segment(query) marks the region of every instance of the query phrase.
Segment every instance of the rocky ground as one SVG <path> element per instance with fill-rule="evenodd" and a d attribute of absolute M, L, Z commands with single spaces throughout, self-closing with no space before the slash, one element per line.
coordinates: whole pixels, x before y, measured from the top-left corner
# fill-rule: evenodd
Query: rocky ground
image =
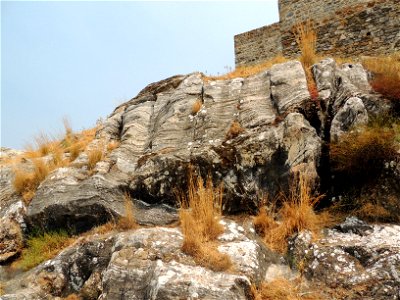
<path fill-rule="evenodd" d="M 333 59 L 325 59 L 312 68 L 319 94 L 318 101 L 311 99 L 302 65 L 296 61 L 275 65 L 270 69 L 250 77 L 227 80 L 209 80 L 199 73 L 172 77 L 148 86 L 133 99 L 121 105 L 104 121 L 89 149 L 98 147 L 117 140 L 120 145 L 90 171 L 87 166 L 88 154 L 84 151 L 70 165 L 53 170 L 40 185 L 29 205 L 16 193 L 12 185 L 15 164 L 3 162 L 22 153 L 2 148 L 0 188 L 0 277 L 3 295 L 0 299 L 57 299 L 74 293 L 85 299 L 254 299 L 254 286 L 281 277 L 289 279 L 300 276 L 310 287 L 311 292 L 317 290 L 329 299 L 400 299 L 400 226 L 396 224 L 369 224 L 350 216 L 341 224 L 327 229 L 315 240 L 307 231 L 291 236 L 286 255 L 271 251 L 256 234 L 250 217 L 228 217 L 233 215 L 254 213 L 260 205 L 260 195 L 267 192 L 272 197 L 286 188 L 292 175 L 301 172 L 308 173 L 314 192 L 329 184 L 331 178 L 325 144 L 339 140 L 347 131 L 390 110 L 390 102 L 373 92 L 368 83 L 368 73 L 358 64 L 337 65 Z M 194 165 L 204 175 L 210 173 L 214 181 L 223 183 L 225 196 L 223 206 L 226 217 L 222 221 L 225 231 L 218 239 L 218 250 L 229 255 L 234 265 L 227 272 L 215 272 L 197 265 L 192 258 L 181 251 L 183 236 L 179 228 L 175 191 L 186 189 L 188 168 Z M 128 192 L 135 205 L 135 218 L 140 227 L 129 231 L 83 235 L 55 257 L 26 272 L 13 269 L 10 265 L 19 256 L 27 235 L 36 227 L 46 231 L 62 229 L 79 234 L 124 215 L 126 206 L 124 197 Z M 389 161 L 386 175 L 398 184 L 400 165 L 395 161 Z M 32 168 L 32 159 L 18 161 L 19 168 Z M 393 194 L 392 207 L 400 209 L 400 195 Z M 353 291 L 342 294 L 334 291 Z"/>

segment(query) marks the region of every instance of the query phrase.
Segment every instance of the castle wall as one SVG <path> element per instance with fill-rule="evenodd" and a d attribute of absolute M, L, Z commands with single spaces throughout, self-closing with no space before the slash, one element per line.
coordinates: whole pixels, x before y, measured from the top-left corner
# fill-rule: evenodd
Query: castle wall
<path fill-rule="evenodd" d="M 281 35 L 279 27 L 279 22 L 271 25 L 262 27 L 242 34 L 239 34 L 234 37 L 235 51 L 235 60 L 236 66 L 247 65 L 263 61 L 276 56 L 282 52 Z"/>
<path fill-rule="evenodd" d="M 350 1 L 358 3 L 351 7 L 341 7 L 336 3 L 342 1 L 335 1 L 335 8 L 339 7 L 334 13 L 328 14 L 325 11 L 320 18 L 316 11 L 327 9 L 327 5 L 333 1 L 331 0 L 320 8 L 316 8 L 313 14 L 319 18 L 311 18 L 314 22 L 315 29 L 317 34 L 317 53 L 324 55 L 330 55 L 346 57 L 349 56 L 386 54 L 396 51 L 400 51 L 400 0 Z M 281 33 L 283 54 L 288 57 L 294 57 L 298 55 L 299 51 L 293 33 L 293 19 L 281 21 Z"/>
<path fill-rule="evenodd" d="M 294 25 L 308 19 L 313 20 L 317 36 L 317 53 L 324 55 L 331 55 L 344 57 L 349 56 L 385 54 L 400 50 L 400 0 L 279 0 L 280 22 L 275 24 L 257 29 L 235 36 L 236 66 L 257 63 L 272 58 L 281 52 L 287 57 L 296 57 L 299 52 L 293 33 Z"/>

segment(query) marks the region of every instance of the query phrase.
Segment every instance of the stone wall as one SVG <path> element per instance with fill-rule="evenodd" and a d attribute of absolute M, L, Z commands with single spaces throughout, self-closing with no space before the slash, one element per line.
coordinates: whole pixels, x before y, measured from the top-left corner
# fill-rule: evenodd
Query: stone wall
<path fill-rule="evenodd" d="M 271 25 L 262 27 L 251 31 L 236 35 L 234 38 L 235 50 L 235 60 L 236 66 L 247 65 L 268 59 L 282 53 L 281 34 L 279 27 L 279 22 Z"/>
<path fill-rule="evenodd" d="M 287 57 L 296 57 L 299 52 L 293 33 L 294 25 L 309 19 L 313 21 L 317 35 L 317 53 L 324 55 L 331 55 L 345 57 L 349 56 L 385 54 L 400 50 L 400 0 L 279 0 L 280 23 L 257 29 L 235 36 L 235 45 L 236 65 L 238 66 L 256 63 L 272 58 L 281 52 Z"/>

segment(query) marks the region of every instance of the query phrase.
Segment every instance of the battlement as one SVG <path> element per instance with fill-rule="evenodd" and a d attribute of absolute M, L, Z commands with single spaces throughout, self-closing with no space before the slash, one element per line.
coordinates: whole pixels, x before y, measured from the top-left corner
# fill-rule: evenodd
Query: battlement
<path fill-rule="evenodd" d="M 299 53 L 293 32 L 294 26 L 309 19 L 313 22 L 317 35 L 317 52 L 323 55 L 332 55 L 345 57 L 363 55 L 377 55 L 400 51 L 400 0 L 279 0 L 279 10 L 280 22 L 237 35 L 234 39 L 235 43 L 235 58 L 236 66 L 254 64 L 274 57 L 279 54 L 289 57 L 296 57 Z"/>

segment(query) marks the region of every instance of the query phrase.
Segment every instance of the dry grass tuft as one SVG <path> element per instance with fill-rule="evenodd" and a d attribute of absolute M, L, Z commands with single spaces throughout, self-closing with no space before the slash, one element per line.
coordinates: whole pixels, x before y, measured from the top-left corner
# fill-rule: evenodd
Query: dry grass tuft
<path fill-rule="evenodd" d="M 229 269 L 232 265 L 230 258 L 226 255 L 219 252 L 214 241 L 224 231 L 223 226 L 219 223 L 222 213 L 222 198 L 223 194 L 222 187 L 214 188 L 211 177 L 209 175 L 204 185 L 203 179 L 199 176 L 195 176 L 190 170 L 188 182 L 188 196 L 186 197 L 183 192 L 178 196 L 181 204 L 180 216 L 181 228 L 184 235 L 184 239 L 182 247 L 183 252 L 194 257 L 196 263 L 209 268 L 215 271 L 220 271 Z"/>
<path fill-rule="evenodd" d="M 322 295 L 318 292 L 305 291 L 301 283 L 301 279 L 299 278 L 293 281 L 288 280 L 283 278 L 278 278 L 268 283 L 265 282 L 261 284 L 260 288 L 257 290 L 253 289 L 254 297 L 255 300 L 317 300 L 328 299 Z"/>
<path fill-rule="evenodd" d="M 365 68 L 369 70 L 374 76 L 371 85 L 373 89 L 383 95 L 389 99 L 394 100 L 400 100 L 400 51 L 395 53 L 387 56 L 365 58 L 362 62 Z"/>
<path fill-rule="evenodd" d="M 116 224 L 116 228 L 123 231 L 137 228 L 139 226 L 138 225 L 135 218 L 134 210 L 134 206 L 131 198 L 128 193 L 124 195 L 125 207 L 125 216 L 124 216 L 120 218 L 119 219 Z"/>
<path fill-rule="evenodd" d="M 193 104 L 192 106 L 191 113 L 193 115 L 197 114 L 200 110 L 202 106 L 202 102 L 201 99 L 197 99 Z"/>
<path fill-rule="evenodd" d="M 65 300 L 81 300 L 82 298 L 74 293 L 75 294 L 71 294 L 64 298 L 61 299 Z"/>
<path fill-rule="evenodd" d="M 305 230 L 309 230 L 316 236 L 324 224 L 330 224 L 330 215 L 326 213 L 317 215 L 314 210 L 314 206 L 322 197 L 312 197 L 309 181 L 307 175 L 300 173 L 298 179 L 291 189 L 289 196 L 284 197 L 283 203 L 279 210 L 271 209 L 268 213 L 266 209 L 261 209 L 258 216 L 254 217 L 254 224 L 258 232 L 263 236 L 266 243 L 271 249 L 283 252 L 287 251 L 287 239 L 295 233 Z M 275 221 L 279 218 L 280 222 Z"/>
<path fill-rule="evenodd" d="M 22 169 L 18 169 L 14 170 L 15 178 L 14 176 L 13 184 L 15 191 L 22 196 L 27 205 L 29 203 L 34 195 L 37 188 L 43 180 L 47 177 L 48 173 L 52 170 L 52 167 L 48 165 L 41 159 L 36 159 L 33 161 L 34 167 L 33 171 L 27 171 Z"/>
<path fill-rule="evenodd" d="M 255 75 L 272 67 L 273 65 L 286 62 L 289 60 L 287 59 L 281 55 L 279 55 L 269 60 L 265 61 L 261 63 L 248 66 L 242 66 L 238 67 L 233 71 L 229 73 L 219 76 L 204 76 L 204 80 L 206 81 L 217 80 L 227 80 L 237 78 L 246 78 Z"/>
<path fill-rule="evenodd" d="M 236 119 L 235 121 L 233 121 L 231 125 L 229 130 L 226 135 L 226 140 L 232 139 L 236 137 L 242 133 L 244 132 L 244 128 L 241 125 Z"/>
<path fill-rule="evenodd" d="M 103 148 L 102 145 L 99 146 L 93 149 L 88 152 L 88 161 L 87 165 L 90 172 L 91 171 L 95 168 L 96 164 L 104 158 Z"/>

